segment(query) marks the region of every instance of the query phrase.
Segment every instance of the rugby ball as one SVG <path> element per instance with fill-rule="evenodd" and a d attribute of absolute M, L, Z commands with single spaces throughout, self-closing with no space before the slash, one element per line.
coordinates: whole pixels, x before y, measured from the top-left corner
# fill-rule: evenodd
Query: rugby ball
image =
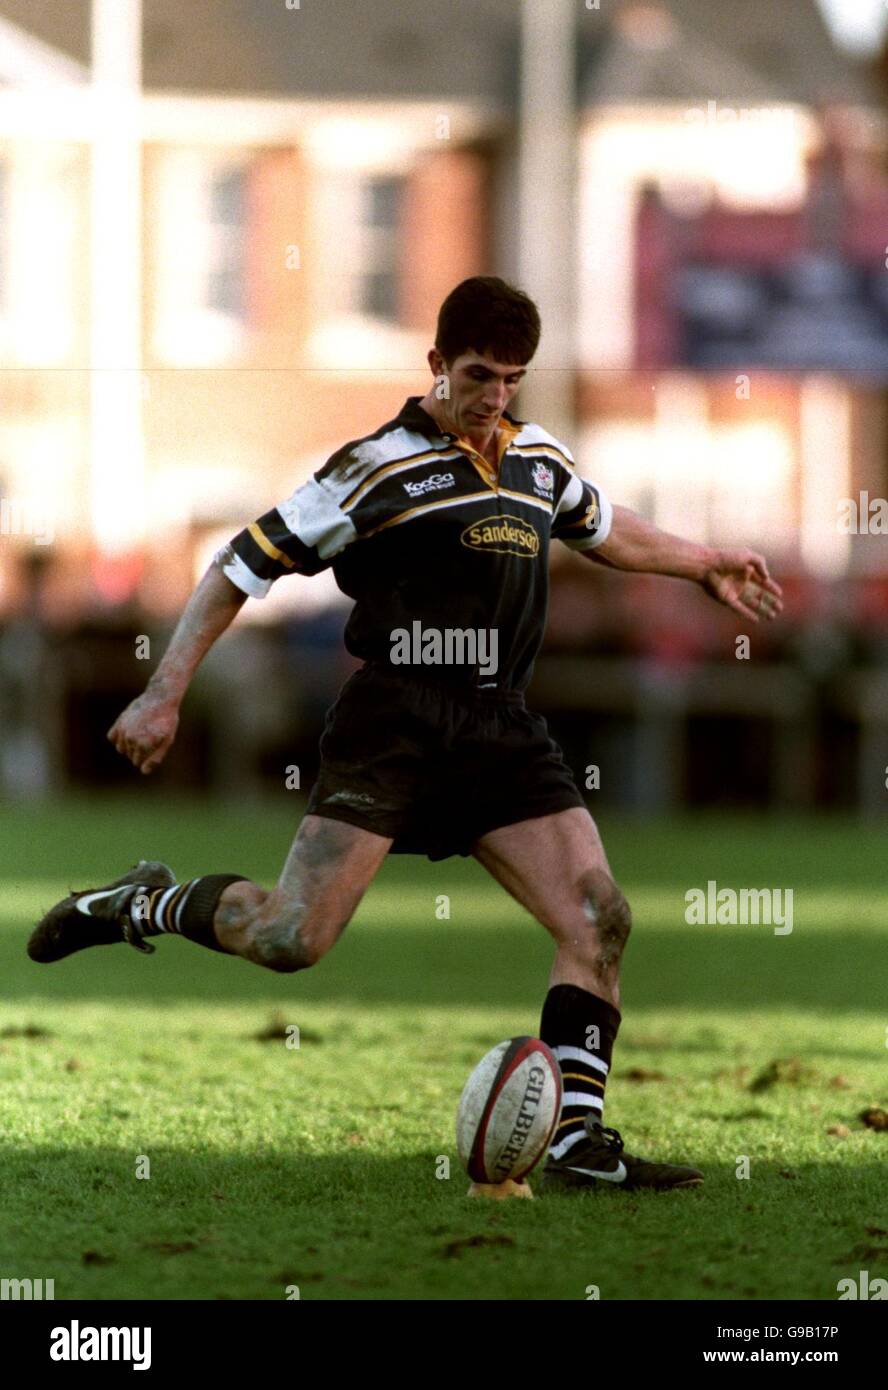
<path fill-rule="evenodd" d="M 560 1114 L 562 1095 L 560 1068 L 550 1048 L 539 1039 L 525 1036 L 503 1041 L 489 1051 L 476 1066 L 464 1086 L 457 1113 L 457 1146 L 461 1162 L 474 1182 L 494 1184 L 525 1177 L 547 1151 Z"/>

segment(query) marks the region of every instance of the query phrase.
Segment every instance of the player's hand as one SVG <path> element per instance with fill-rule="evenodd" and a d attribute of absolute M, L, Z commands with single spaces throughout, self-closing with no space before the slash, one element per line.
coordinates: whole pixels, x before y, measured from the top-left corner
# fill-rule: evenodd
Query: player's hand
<path fill-rule="evenodd" d="M 174 740 L 179 722 L 178 705 L 167 697 L 159 697 L 148 690 L 132 702 L 120 715 L 107 734 L 108 740 L 144 774 L 148 774 L 162 762 Z"/>
<path fill-rule="evenodd" d="M 770 577 L 764 557 L 748 549 L 717 551 L 715 562 L 703 576 L 702 586 L 712 597 L 755 623 L 763 616 L 772 620 L 783 611 L 782 588 Z"/>

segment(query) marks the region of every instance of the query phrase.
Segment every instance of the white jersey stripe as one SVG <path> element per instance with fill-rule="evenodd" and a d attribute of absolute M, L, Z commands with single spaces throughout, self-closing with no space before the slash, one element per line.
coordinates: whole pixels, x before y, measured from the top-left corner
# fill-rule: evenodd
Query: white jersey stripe
<path fill-rule="evenodd" d="M 535 457 L 543 455 L 562 465 L 571 475 L 575 476 L 576 465 L 563 454 L 555 449 L 543 445 L 521 444 L 514 440 L 510 448 L 524 455 Z"/>
<path fill-rule="evenodd" d="M 338 506 L 350 500 L 354 491 L 368 481 L 377 470 L 390 464 L 415 459 L 420 455 L 430 455 L 429 438 L 401 426 L 387 432 L 380 438 L 364 440 L 353 446 L 347 458 L 320 479 L 321 484 L 329 493 Z"/>
<path fill-rule="evenodd" d="M 345 515 L 328 484 L 311 478 L 289 498 L 278 505 L 277 510 L 291 533 L 309 548 L 316 548 L 320 557 L 326 559 L 338 553 L 356 538 L 357 533 L 351 518 Z"/>
<path fill-rule="evenodd" d="M 599 515 L 595 532 L 590 534 L 589 538 L 573 539 L 562 537 L 558 537 L 569 549 L 584 551 L 596 548 L 605 542 L 609 537 L 613 522 L 613 506 L 607 496 L 599 490 Z"/>
<path fill-rule="evenodd" d="M 524 502 L 548 513 L 553 512 L 552 503 L 529 494 L 513 491 L 503 488 L 495 489 L 500 495 Z"/>
<path fill-rule="evenodd" d="M 260 599 L 267 595 L 272 586 L 273 580 L 259 578 L 234 551 L 229 549 L 229 553 L 225 558 L 222 570 L 227 579 L 249 597 Z M 217 563 L 222 557 L 225 546 L 215 556 Z"/>
<path fill-rule="evenodd" d="M 459 450 L 438 451 L 434 450 L 401 462 L 397 461 L 381 467 L 356 489 L 348 499 L 341 504 L 343 512 L 347 513 L 374 488 L 389 477 L 423 466 L 433 461 L 437 464 L 455 461 L 463 456 Z"/>
<path fill-rule="evenodd" d="M 563 493 L 555 515 L 571 511 L 579 505 L 583 497 L 583 486 L 582 481 L 577 475 L 573 475 Z"/>
<path fill-rule="evenodd" d="M 414 507 L 395 517 L 388 520 L 374 530 L 365 534 L 371 535 L 382 529 L 401 524 L 414 519 L 418 515 L 434 510 L 463 505 L 471 502 L 482 501 L 489 505 L 494 494 L 492 490 L 486 490 L 482 492 L 448 499 L 442 499 Z"/>

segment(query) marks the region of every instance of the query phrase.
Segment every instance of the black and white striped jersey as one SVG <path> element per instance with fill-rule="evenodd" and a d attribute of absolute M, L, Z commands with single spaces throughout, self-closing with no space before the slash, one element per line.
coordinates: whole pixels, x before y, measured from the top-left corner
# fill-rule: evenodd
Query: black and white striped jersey
<path fill-rule="evenodd" d="M 600 489 L 579 476 L 569 450 L 540 426 L 503 414 L 499 422 L 499 473 L 466 440 L 444 433 L 415 397 L 409 397 L 400 413 L 372 434 L 341 447 L 307 483 L 238 534 L 217 556 L 229 580 L 251 597 L 264 598 L 275 580 L 287 574 L 313 575 L 331 566 L 340 589 L 356 601 L 344 635 L 349 652 L 364 660 L 389 661 L 394 633 L 419 622 L 423 629 L 488 629 L 498 633 L 499 665 L 495 685 L 522 690 L 528 682 L 543 633 L 548 601 L 548 553 L 550 537 L 581 551 L 603 544 L 611 528 L 612 506 Z M 476 685 L 482 679 L 472 667 L 442 669 L 440 678 Z"/>

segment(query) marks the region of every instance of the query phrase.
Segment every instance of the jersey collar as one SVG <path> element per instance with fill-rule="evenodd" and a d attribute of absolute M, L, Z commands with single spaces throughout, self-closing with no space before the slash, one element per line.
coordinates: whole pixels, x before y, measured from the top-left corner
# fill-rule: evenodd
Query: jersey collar
<path fill-rule="evenodd" d="M 397 418 L 397 422 L 424 435 L 431 440 L 442 440 L 447 443 L 456 442 L 458 437 L 454 434 L 443 432 L 438 424 L 420 404 L 422 396 L 411 396 L 407 400 Z M 503 410 L 499 427 L 505 434 L 507 444 L 519 433 L 525 422 L 518 419 L 507 412 Z"/>

